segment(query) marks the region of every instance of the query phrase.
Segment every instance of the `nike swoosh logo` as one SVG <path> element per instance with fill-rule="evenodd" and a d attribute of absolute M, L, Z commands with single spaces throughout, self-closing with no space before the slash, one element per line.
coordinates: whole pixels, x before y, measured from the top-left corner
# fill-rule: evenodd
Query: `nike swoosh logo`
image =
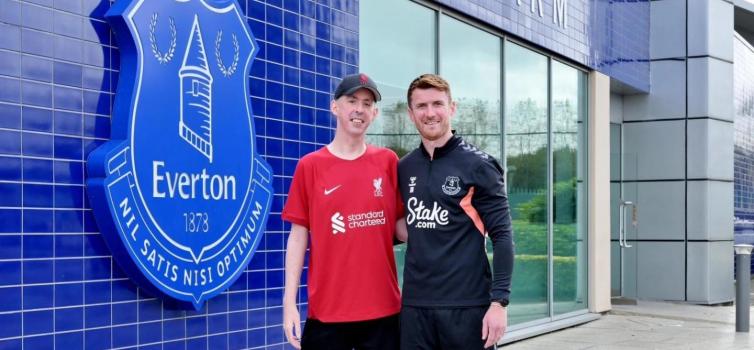
<path fill-rule="evenodd" d="M 330 189 L 325 189 L 324 194 L 327 195 L 331 194 L 333 192 L 338 189 L 338 188 L 342 186 L 343 185 L 340 185 L 336 186 Z"/>

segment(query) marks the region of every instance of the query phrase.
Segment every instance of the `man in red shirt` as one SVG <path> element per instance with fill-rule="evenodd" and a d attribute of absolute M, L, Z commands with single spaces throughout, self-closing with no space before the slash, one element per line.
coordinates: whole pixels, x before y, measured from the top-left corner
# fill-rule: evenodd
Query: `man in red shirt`
<path fill-rule="evenodd" d="M 398 349 L 400 301 L 393 250 L 393 240 L 397 218 L 402 216 L 401 202 L 397 192 L 397 155 L 390 150 L 369 145 L 365 141 L 366 130 L 377 114 L 376 102 L 380 100 L 380 94 L 374 82 L 363 73 L 344 77 L 334 93 L 331 110 L 337 121 L 335 136 L 330 144 L 303 157 L 297 165 L 282 218 L 292 224 L 286 255 L 286 280 L 283 304 L 283 325 L 288 342 L 297 348 L 346 350 L 357 349 Z M 310 246 L 308 274 L 308 317 L 302 336 L 300 326 L 300 315 L 296 304 L 299 284 L 308 242 Z"/>

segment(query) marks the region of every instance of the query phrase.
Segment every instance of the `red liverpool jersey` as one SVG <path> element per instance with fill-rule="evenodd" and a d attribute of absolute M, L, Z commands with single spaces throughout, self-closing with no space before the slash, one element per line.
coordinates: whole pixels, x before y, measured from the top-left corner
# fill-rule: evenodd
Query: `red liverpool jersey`
<path fill-rule="evenodd" d="M 394 314 L 400 311 L 400 298 L 397 282 L 393 245 L 396 218 L 402 216 L 402 205 L 397 190 L 397 155 L 386 148 L 368 146 L 366 152 L 356 160 L 344 160 L 335 156 L 325 147 L 302 158 L 297 166 L 282 216 L 284 220 L 307 227 L 310 232 L 310 254 L 308 274 L 309 317 L 325 322 L 348 322 L 374 319 Z"/>

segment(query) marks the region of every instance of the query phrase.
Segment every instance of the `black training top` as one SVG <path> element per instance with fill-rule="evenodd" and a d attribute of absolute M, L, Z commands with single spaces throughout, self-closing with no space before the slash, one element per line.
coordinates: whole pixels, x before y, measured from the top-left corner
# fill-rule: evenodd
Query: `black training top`
<path fill-rule="evenodd" d="M 479 150 L 459 137 L 453 136 L 443 147 L 434 149 L 434 160 L 422 145 L 402 158 L 399 163 L 399 186 L 405 206 L 406 220 L 408 228 L 408 244 L 405 262 L 402 301 L 404 305 L 419 307 L 462 307 L 488 305 L 492 299 L 507 302 L 510 292 L 510 284 L 514 258 L 510 215 L 502 168 L 493 157 Z M 493 263 L 494 275 L 490 283 L 491 273 L 485 243 L 485 231 L 492 240 L 494 253 Z"/>

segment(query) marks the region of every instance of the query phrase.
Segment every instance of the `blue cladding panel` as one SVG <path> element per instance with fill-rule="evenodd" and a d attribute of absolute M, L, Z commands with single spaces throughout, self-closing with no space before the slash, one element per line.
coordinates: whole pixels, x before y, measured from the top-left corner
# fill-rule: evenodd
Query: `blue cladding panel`
<path fill-rule="evenodd" d="M 605 1 L 583 0 L 524 0 L 519 3 L 514 0 L 436 0 L 436 1 L 503 30 L 521 39 L 557 53 L 601 72 L 641 91 L 649 92 L 649 34 L 650 0 Z M 559 4 L 566 3 L 564 22 L 558 23 L 555 19 L 555 3 Z"/>
<path fill-rule="evenodd" d="M 35 1 L 0 0 L 0 189 L 0 324 L 0 348 L 89 349 L 136 346 L 146 349 L 286 348 L 281 325 L 285 236 L 289 227 L 279 218 L 295 164 L 301 156 L 329 142 L 333 134 L 329 111 L 329 92 L 342 73 L 357 72 L 358 24 L 358 1 L 239 0 L 261 50 L 251 70 L 249 79 L 256 130 L 261 153 L 273 167 L 276 192 L 266 235 L 246 271 L 229 290 L 212 300 L 199 312 L 174 310 L 136 287 L 113 261 L 94 221 L 84 188 L 84 166 L 89 152 L 110 138 L 110 115 L 118 76 L 119 54 L 103 16 L 110 6 L 110 0 Z"/>

